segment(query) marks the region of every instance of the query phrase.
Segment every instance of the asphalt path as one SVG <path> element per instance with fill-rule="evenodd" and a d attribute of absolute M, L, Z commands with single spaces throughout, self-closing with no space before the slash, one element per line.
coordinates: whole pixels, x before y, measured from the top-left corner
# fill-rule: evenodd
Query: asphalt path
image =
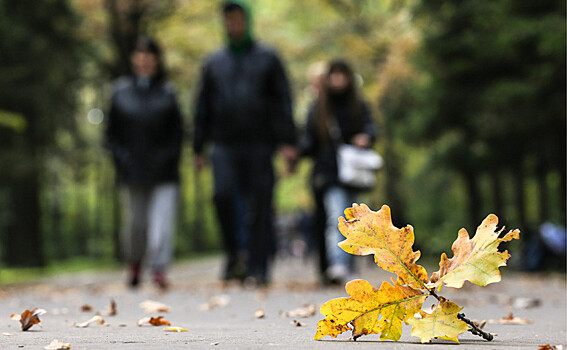
<path fill-rule="evenodd" d="M 354 342 L 346 332 L 335 339 L 328 336 L 319 341 L 313 341 L 317 322 L 323 318 L 318 309 L 328 299 L 345 296 L 344 287 L 322 288 L 318 284 L 314 259 L 285 257 L 278 259 L 274 267 L 273 282 L 269 288 L 261 290 L 239 285 L 222 285 L 218 280 L 221 259 L 216 256 L 202 260 L 178 263 L 171 270 L 172 287 L 165 293 L 159 291 L 148 280 L 136 291 L 126 288 L 124 271 L 86 272 L 54 276 L 29 284 L 0 286 L 0 349 L 43 349 L 55 339 L 71 345 L 71 349 L 314 349 L 456 349 L 453 341 L 435 340 L 428 344 L 421 344 L 419 338 L 411 337 L 410 326 L 404 326 L 401 340 L 381 342 L 378 335 L 363 336 Z M 496 334 L 495 340 L 489 342 L 468 332 L 461 335 L 459 349 L 538 349 L 539 344 L 561 345 L 566 349 L 566 281 L 564 274 L 528 274 L 503 269 L 503 281 L 483 288 L 468 284 L 460 290 L 445 288 L 439 294 L 462 306 L 467 318 L 487 322 L 483 330 Z M 378 268 L 365 258 L 358 258 L 359 277 L 367 280 L 377 287 L 392 276 Z M 42 327 L 36 325 L 23 332 L 20 323 L 9 317 L 32 308 L 44 309 L 47 313 L 40 316 Z M 180 332 L 165 331 L 166 326 L 137 325 L 138 320 L 159 315 L 176 327 L 189 330 Z M 148 300 L 162 303 L 170 307 L 169 312 L 147 311 L 139 305 Z M 76 325 L 91 319 L 98 313 L 106 324 L 93 323 L 81 328 Z M 501 319 L 511 315 L 524 324 L 501 324 Z M 116 303 L 116 315 L 109 315 L 111 300 Z M 434 302 L 428 299 L 426 307 Z M 308 315 L 293 314 L 301 311 Z M 315 307 L 314 315 L 308 314 Z"/>

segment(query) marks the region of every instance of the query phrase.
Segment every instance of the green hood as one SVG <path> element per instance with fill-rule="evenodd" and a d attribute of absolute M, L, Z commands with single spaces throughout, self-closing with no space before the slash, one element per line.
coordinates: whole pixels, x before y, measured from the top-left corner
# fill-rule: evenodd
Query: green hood
<path fill-rule="evenodd" d="M 232 1 L 226 1 L 225 4 L 234 4 L 242 8 L 247 22 L 246 31 L 244 37 L 242 41 L 238 43 L 234 42 L 226 33 L 227 43 L 228 47 L 230 51 L 236 54 L 240 54 L 250 47 L 253 41 L 253 18 L 251 8 L 248 2 L 244 0 L 234 0 Z"/>

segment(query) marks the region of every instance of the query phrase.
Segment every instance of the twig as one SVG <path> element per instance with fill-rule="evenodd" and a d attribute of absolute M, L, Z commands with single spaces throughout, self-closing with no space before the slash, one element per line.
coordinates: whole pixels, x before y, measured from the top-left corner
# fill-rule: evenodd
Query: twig
<path fill-rule="evenodd" d="M 492 341 L 494 337 L 491 333 L 488 333 L 479 328 L 475 323 L 470 320 L 466 318 L 464 313 L 459 313 L 457 318 L 468 324 L 469 326 L 469 332 L 470 332 L 475 335 L 481 336 L 483 338 L 488 341 Z M 434 290 L 429 290 L 430 295 L 431 295 L 437 299 L 440 303 L 447 300 L 443 297 L 437 295 Z"/>
<path fill-rule="evenodd" d="M 458 313 L 458 318 L 466 323 L 471 327 L 469 330 L 472 334 L 481 336 L 483 338 L 488 341 L 490 341 L 494 338 L 492 334 L 490 333 L 485 332 L 481 329 L 473 322 L 471 320 L 467 319 L 463 313 Z"/>

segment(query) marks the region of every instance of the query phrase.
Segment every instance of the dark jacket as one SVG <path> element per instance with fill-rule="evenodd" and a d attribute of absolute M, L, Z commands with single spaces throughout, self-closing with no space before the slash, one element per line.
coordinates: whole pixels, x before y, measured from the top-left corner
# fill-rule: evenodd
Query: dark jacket
<path fill-rule="evenodd" d="M 209 57 L 203 67 L 197 94 L 194 129 L 194 152 L 200 155 L 206 142 L 211 141 L 226 144 L 243 144 L 274 147 L 280 144 L 295 144 L 295 135 L 289 86 L 281 61 L 273 50 L 263 45 L 254 42 L 242 53 L 235 53 L 226 48 L 222 49 Z"/>
<path fill-rule="evenodd" d="M 301 140 L 301 152 L 303 156 L 313 157 L 314 163 L 312 177 L 312 185 L 315 190 L 323 190 L 332 185 L 339 185 L 338 178 L 336 147 L 341 142 L 350 144 L 353 136 L 360 133 L 364 133 L 370 136 L 373 143 L 376 137 L 376 129 L 372 121 L 370 110 L 366 102 L 362 102 L 360 112 L 360 122 L 355 122 L 351 120 L 351 115 L 345 102 L 340 101 L 334 104 L 331 113 L 336 119 L 340 132 L 341 140 L 333 140 L 329 137 L 322 137 L 316 116 L 317 104 L 313 103 L 308 112 L 306 128 Z"/>
<path fill-rule="evenodd" d="M 177 182 L 179 178 L 178 171 L 182 139 L 182 123 L 175 92 L 171 85 L 160 79 L 153 80 L 147 86 L 142 86 L 136 77 L 123 77 L 116 82 L 113 94 L 106 132 L 106 145 L 111 151 L 115 162 L 117 179 L 120 183 L 140 185 L 151 185 L 166 182 Z"/>

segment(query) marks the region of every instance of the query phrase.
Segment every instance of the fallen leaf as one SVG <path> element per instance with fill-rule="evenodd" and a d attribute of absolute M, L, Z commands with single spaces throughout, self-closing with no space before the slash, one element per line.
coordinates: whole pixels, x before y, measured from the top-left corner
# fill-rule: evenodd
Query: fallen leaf
<path fill-rule="evenodd" d="M 317 309 L 315 305 L 313 304 L 305 304 L 305 305 L 299 308 L 297 308 L 287 312 L 281 312 L 280 315 L 282 317 L 305 318 L 307 318 L 315 315 Z"/>
<path fill-rule="evenodd" d="M 264 309 L 259 309 L 257 310 L 256 310 L 254 314 L 255 318 L 256 318 L 260 319 L 265 317 L 265 313 Z"/>
<path fill-rule="evenodd" d="M 34 325 L 37 324 L 41 327 L 41 322 L 38 317 L 46 313 L 45 309 L 39 309 L 35 308 L 30 311 L 26 309 L 21 315 L 15 314 L 10 315 L 10 319 L 21 322 L 22 327 L 22 331 L 26 331 Z"/>
<path fill-rule="evenodd" d="M 57 340 L 53 340 L 49 345 L 44 347 L 44 349 L 49 350 L 58 350 L 71 349 L 71 345 L 68 343 L 64 343 L 60 342 Z"/>
<path fill-rule="evenodd" d="M 538 350 L 562 350 L 563 348 L 563 346 L 561 345 L 551 346 L 553 345 L 547 344 L 545 345 L 540 345 L 538 346 Z"/>
<path fill-rule="evenodd" d="M 305 325 L 305 323 L 300 322 L 296 320 L 294 320 L 290 323 L 298 327 L 304 327 Z"/>
<path fill-rule="evenodd" d="M 2 333 L 2 336 L 12 336 L 12 334 L 10 333 Z"/>
<path fill-rule="evenodd" d="M 209 344 L 215 346 L 221 344 L 219 342 L 216 342 Z"/>
<path fill-rule="evenodd" d="M 102 326 L 108 326 L 108 323 L 99 315 L 95 315 L 90 319 L 82 323 L 75 323 L 74 326 L 80 328 L 85 328 L 89 326 L 90 324 L 95 323 Z"/>
<path fill-rule="evenodd" d="M 81 306 L 80 309 L 83 312 L 91 312 L 93 311 L 93 307 L 91 305 L 85 304 Z"/>
<path fill-rule="evenodd" d="M 188 332 L 189 330 L 184 328 L 178 327 L 167 327 L 163 328 L 164 331 L 179 332 Z"/>
<path fill-rule="evenodd" d="M 318 322 L 318 328 L 314 339 L 318 340 L 327 335 L 334 337 L 350 329 L 349 324 L 353 326 L 352 331 L 354 339 L 367 334 L 380 334 L 380 340 L 390 339 L 396 341 L 400 339 L 402 331 L 402 324 L 419 311 L 428 294 L 393 281 L 393 285 L 387 282 L 383 282 L 379 290 L 375 288 L 368 282 L 364 280 L 354 280 L 347 283 L 345 288 L 350 298 L 338 298 L 330 300 L 321 306 L 320 311 L 326 318 Z"/>
<path fill-rule="evenodd" d="M 113 316 L 117 315 L 117 305 L 114 299 L 111 299 L 110 305 L 108 306 L 106 311 L 105 314 L 107 316 Z"/>
<path fill-rule="evenodd" d="M 140 302 L 140 307 L 143 308 L 146 313 L 170 312 L 171 308 L 171 307 L 165 304 L 156 301 L 148 300 L 147 300 L 141 303 Z"/>
<path fill-rule="evenodd" d="M 154 326 L 158 326 L 165 325 L 169 326 L 171 325 L 169 321 L 163 320 L 163 316 L 159 316 L 157 317 L 145 317 L 137 321 L 137 326 L 141 326 L 145 324 L 150 324 Z"/>
<path fill-rule="evenodd" d="M 426 289 L 428 278 L 426 270 L 422 266 L 415 264 L 421 255 L 419 251 L 414 252 L 412 248 L 414 241 L 413 227 L 409 225 L 401 229 L 394 226 L 392 222 L 390 208 L 385 205 L 377 212 L 371 210 L 364 204 L 353 204 L 353 207 L 344 210 L 345 217 L 340 217 L 338 226 L 340 231 L 346 239 L 338 244 L 344 251 L 356 255 L 365 255 L 374 254 L 375 263 L 383 269 L 396 274 L 401 283 L 416 289 Z"/>
<path fill-rule="evenodd" d="M 464 322 L 458 319 L 458 312 L 463 309 L 451 301 L 444 301 L 437 306 L 431 314 L 420 310 L 421 319 L 418 319 L 413 317 L 407 320 L 408 324 L 413 326 L 411 333 L 412 336 L 419 337 L 422 343 L 428 342 L 434 338 L 439 338 L 454 341 L 459 343 L 458 336 L 468 330 L 469 326 Z"/>
<path fill-rule="evenodd" d="M 498 251 L 498 245 L 502 242 L 510 241 L 513 239 L 519 239 L 520 230 L 510 231 L 501 238 L 498 238 L 504 229 L 496 230 L 498 222 L 498 216 L 490 214 L 481 224 L 477 229 L 475 236 L 470 240 L 468 232 L 464 228 L 459 231 L 457 240 L 453 243 L 452 249 L 454 256 L 449 260 L 444 252 L 441 256 L 440 270 L 432 274 L 431 280 L 439 289 L 443 283 L 448 287 L 461 288 L 466 280 L 476 285 L 483 286 L 502 280 L 498 268 L 505 265 L 510 256 L 507 251 L 501 252 Z"/>
<path fill-rule="evenodd" d="M 531 320 L 524 318 L 515 317 L 511 312 L 508 316 L 502 317 L 502 318 L 498 320 L 494 320 L 492 319 L 488 321 L 488 323 L 493 324 L 507 324 L 520 325 L 527 324 L 531 323 Z"/>
<path fill-rule="evenodd" d="M 224 295 L 219 295 L 213 296 L 207 301 L 209 302 L 199 305 L 198 309 L 201 310 L 205 311 L 209 311 L 217 307 L 222 308 L 222 307 L 226 307 L 230 302 L 230 295 L 226 295 L 222 294 Z"/>

